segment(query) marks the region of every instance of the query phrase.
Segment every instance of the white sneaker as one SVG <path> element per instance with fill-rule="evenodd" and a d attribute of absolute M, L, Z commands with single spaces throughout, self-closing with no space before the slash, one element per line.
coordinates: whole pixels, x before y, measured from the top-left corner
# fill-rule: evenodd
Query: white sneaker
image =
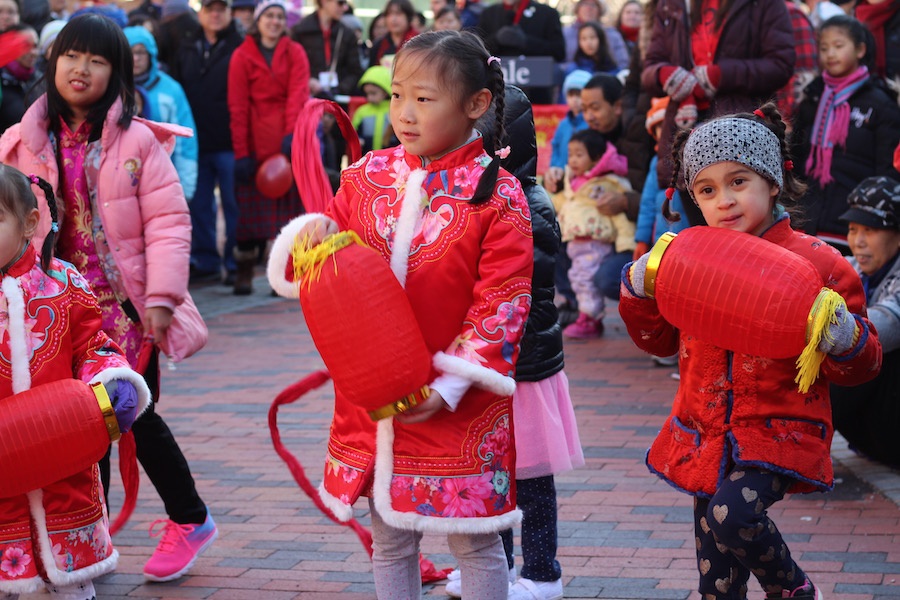
<path fill-rule="evenodd" d="M 448 582 L 445 587 L 445 592 L 448 596 L 456 598 L 461 598 L 461 579 L 460 570 L 457 568 L 450 572 L 447 577 Z M 508 578 L 510 584 L 514 584 L 517 577 L 516 568 L 515 566 L 509 569 Z"/>
<path fill-rule="evenodd" d="M 559 600 L 563 598 L 563 588 L 561 579 L 549 582 L 534 581 L 525 578 L 521 578 L 509 589 L 508 600 Z"/>
<path fill-rule="evenodd" d="M 451 579 L 448 575 L 448 582 L 445 587 L 445 592 L 447 596 L 454 598 L 462 598 L 461 585 L 461 579 Z M 455 569 L 454 572 L 459 573 L 459 569 Z"/>

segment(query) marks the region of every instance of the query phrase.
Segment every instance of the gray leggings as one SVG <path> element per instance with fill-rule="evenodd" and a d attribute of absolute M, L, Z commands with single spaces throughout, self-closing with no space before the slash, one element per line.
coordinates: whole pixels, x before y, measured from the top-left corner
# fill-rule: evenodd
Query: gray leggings
<path fill-rule="evenodd" d="M 420 570 L 418 561 L 421 532 L 397 529 L 384 523 L 370 500 L 373 541 L 373 570 L 377 599 L 382 600 L 420 600 L 422 592 Z M 499 533 L 484 534 L 448 534 L 448 544 L 451 552 L 458 562 L 461 573 L 462 596 L 463 600 L 506 600 L 508 593 L 508 571 L 505 555 Z"/>

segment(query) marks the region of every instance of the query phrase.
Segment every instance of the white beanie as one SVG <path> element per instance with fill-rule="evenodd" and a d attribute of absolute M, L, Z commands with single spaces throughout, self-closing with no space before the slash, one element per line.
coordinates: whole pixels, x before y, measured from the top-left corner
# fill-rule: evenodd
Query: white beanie
<path fill-rule="evenodd" d="M 285 0 L 260 0 L 256 6 L 253 15 L 254 21 L 257 21 L 265 10 L 274 6 L 279 7 L 287 14 L 287 6 Z"/>

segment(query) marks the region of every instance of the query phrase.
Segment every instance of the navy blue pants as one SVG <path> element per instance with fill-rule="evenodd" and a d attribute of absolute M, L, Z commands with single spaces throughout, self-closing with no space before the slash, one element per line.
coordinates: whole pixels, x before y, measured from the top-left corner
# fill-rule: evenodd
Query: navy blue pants
<path fill-rule="evenodd" d="M 523 513 L 521 528 L 521 539 L 523 562 L 521 576 L 534 581 L 555 581 L 561 578 L 561 567 L 556 559 L 557 547 L 557 501 L 553 475 L 530 479 L 516 480 L 517 506 Z M 506 554 L 509 569 L 513 567 L 513 534 L 511 528 L 500 532 Z"/>
<path fill-rule="evenodd" d="M 788 548 L 777 528 L 766 512 L 770 506 L 784 497 L 787 487 L 793 482 L 790 478 L 760 469 L 741 467 L 735 467 L 723 481 L 711 499 L 695 498 L 694 513 L 698 568 L 700 574 L 698 591 L 704 599 L 747 600 L 747 583 L 751 574 L 755 576 L 766 593 L 776 593 L 784 589 L 793 590 L 805 583 L 806 575 L 792 559 Z"/>

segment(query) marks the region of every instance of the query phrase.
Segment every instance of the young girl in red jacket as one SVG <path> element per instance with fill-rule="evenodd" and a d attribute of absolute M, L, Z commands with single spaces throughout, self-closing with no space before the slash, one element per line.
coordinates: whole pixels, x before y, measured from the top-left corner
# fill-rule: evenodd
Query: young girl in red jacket
<path fill-rule="evenodd" d="M 102 329 L 123 348 L 130 364 L 136 367 L 146 338 L 155 340 L 144 375 L 156 402 L 159 391 L 159 346 L 171 351 L 183 345 L 186 329 L 170 328 L 175 308 L 187 299 L 191 228 L 190 214 L 177 173 L 168 155 L 174 145 L 173 126 L 136 119 L 131 48 L 120 27 L 104 16 L 89 14 L 73 18 L 62 30 L 54 43 L 46 76 L 48 91 L 29 108 L 21 122 L 6 131 L 0 141 L 0 161 L 38 174 L 56 190 L 61 208 L 56 255 L 74 265 L 91 285 L 102 311 Z M 163 500 L 170 519 L 161 522 L 162 539 L 143 571 L 148 580 L 167 580 L 180 577 L 216 536 L 216 527 L 197 491 L 189 467 L 168 426 L 154 410 L 154 403 L 132 427 L 138 459 Z M 39 242 L 50 233 L 50 212 L 45 204 L 34 239 Z M 109 488 L 109 458 L 102 461 L 104 487 Z"/>
<path fill-rule="evenodd" d="M 125 433 L 150 401 L 150 391 L 140 375 L 131 369 L 122 351 L 101 329 L 101 311 L 85 279 L 70 265 L 52 257 L 54 231 L 57 227 L 55 199 L 49 183 L 35 176 L 30 179 L 10 166 L 0 164 L 0 320 L 4 325 L 0 351 L 0 404 L 17 394 L 48 383 L 73 378 L 88 383 L 100 382 L 106 387 L 121 431 Z M 92 600 L 95 596 L 92 579 L 115 569 L 118 556 L 110 539 L 98 467 L 94 465 L 40 488 L 12 497 L 0 492 L 0 598 L 7 600 L 47 587 L 51 598 L 70 600 Z M 48 198 L 52 228 L 40 252 L 32 242 L 41 218 L 32 185 L 39 186 Z M 0 456 L 0 461 L 11 461 L 14 457 Z M 55 452 L 65 452 L 67 448 L 55 448 Z"/>
<path fill-rule="evenodd" d="M 673 409 L 647 454 L 648 467 L 671 485 L 694 496 L 695 536 L 700 595 L 705 599 L 746 599 L 749 576 L 754 575 L 769 598 L 822 599 L 821 593 L 792 558 L 786 543 L 765 511 L 787 493 L 826 491 L 834 486 L 830 450 L 833 431 L 828 384 L 855 385 L 872 378 L 880 368 L 881 347 L 866 317 L 865 296 L 858 276 L 838 252 L 817 238 L 792 230 L 783 203 L 795 202 L 805 187 L 794 177 L 785 138 L 785 125 L 773 103 L 754 111 L 715 119 L 679 136 L 674 147 L 675 181 L 684 183 L 692 203 L 684 209 L 694 215 L 690 224 L 725 228 L 754 235 L 807 258 L 822 276 L 821 286 L 835 290 L 845 299 L 847 307 L 818 348 L 827 354 L 817 380 L 803 394 L 795 383 L 796 357 L 777 359 L 735 353 L 680 333 L 660 315 L 656 300 L 646 296 L 644 282 L 649 253 L 623 269 L 620 312 L 635 343 L 650 354 L 665 356 L 678 352 L 681 377 Z"/>
<path fill-rule="evenodd" d="M 494 148 L 486 150 L 474 122 L 488 110 L 496 110 L 498 125 L 503 123 L 504 82 L 498 59 L 490 56 L 479 38 L 469 32 L 442 31 L 421 34 L 408 42 L 396 55 L 392 82 L 391 119 L 401 147 L 370 152 L 343 172 L 340 189 L 323 214 L 307 214 L 288 224 L 276 240 L 269 265 L 269 280 L 282 295 L 298 296 L 298 282 L 285 282 L 285 271 L 294 241 L 310 234 L 313 245 L 338 230 L 351 230 L 381 254 L 405 289 L 433 360 L 429 396 L 410 411 L 374 423 L 365 410 L 352 404 L 337 390 L 324 482 L 319 491 L 324 502 L 341 520 L 350 519 L 353 503 L 362 495 L 369 495 L 374 543 L 373 569 L 377 596 L 382 600 L 418 599 L 422 594 L 417 551 L 423 532 L 449 534 L 449 546 L 460 565 L 464 599 L 507 600 L 508 568 L 499 532 L 517 523 L 511 408 L 519 343 L 530 308 L 533 249 L 529 207 L 518 180 L 500 167 Z"/>

